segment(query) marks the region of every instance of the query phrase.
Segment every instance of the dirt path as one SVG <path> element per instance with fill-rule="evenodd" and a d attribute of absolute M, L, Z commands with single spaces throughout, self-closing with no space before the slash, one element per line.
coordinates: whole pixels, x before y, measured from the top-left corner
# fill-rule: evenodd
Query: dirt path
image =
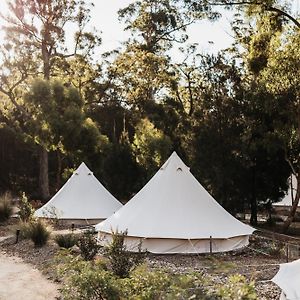
<path fill-rule="evenodd" d="M 18 299 L 27 300 L 52 300 L 57 299 L 59 293 L 56 285 L 44 277 L 41 272 L 29 265 L 24 263 L 20 258 L 14 257 L 10 257 L 6 255 L 2 252 L 0 252 L 0 300 L 14 300 Z"/>

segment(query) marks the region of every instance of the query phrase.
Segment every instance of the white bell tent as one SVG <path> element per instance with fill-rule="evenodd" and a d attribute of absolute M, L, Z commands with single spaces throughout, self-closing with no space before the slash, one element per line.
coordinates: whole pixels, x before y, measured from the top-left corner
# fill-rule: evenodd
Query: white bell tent
<path fill-rule="evenodd" d="M 276 207 L 287 207 L 285 208 L 291 207 L 294 199 L 295 199 L 297 188 L 297 180 L 295 175 L 292 175 L 289 179 L 289 187 L 290 185 L 287 195 L 279 202 L 273 203 L 273 206 Z M 300 201 L 298 205 L 299 207 L 300 205 Z"/>
<path fill-rule="evenodd" d="M 276 284 L 282 289 L 282 293 L 280 299 L 281 300 L 299 300 L 300 298 L 300 259 L 299 259 L 289 263 L 280 264 L 280 267 L 278 272 L 272 279 L 272 281 Z"/>
<path fill-rule="evenodd" d="M 92 224 L 98 223 L 101 220 L 103 220 L 110 216 L 122 206 L 122 204 L 108 192 L 105 188 L 97 179 L 89 169 L 84 162 L 82 163 L 69 179 L 55 195 L 44 205 L 35 212 L 35 217 L 50 218 L 54 218 L 72 221 L 78 221 L 75 223 L 80 223 L 80 220 L 85 220 Z"/>
<path fill-rule="evenodd" d="M 140 244 L 142 249 L 154 253 L 193 253 L 220 252 L 238 249 L 247 245 L 249 238 L 254 229 L 236 219 L 217 203 L 195 178 L 187 167 L 174 151 L 170 157 L 155 175 L 151 179 L 132 199 L 113 215 L 106 220 L 96 226 L 100 243 L 105 244 L 109 243 L 112 237 L 111 232 L 127 232 L 125 243 L 129 251 L 137 251 Z"/>

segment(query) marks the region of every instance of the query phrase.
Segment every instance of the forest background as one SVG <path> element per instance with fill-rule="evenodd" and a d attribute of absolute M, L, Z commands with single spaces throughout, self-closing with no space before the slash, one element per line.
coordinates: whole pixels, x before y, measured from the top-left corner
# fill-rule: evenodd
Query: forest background
<path fill-rule="evenodd" d="M 2 192 L 10 190 L 17 194 L 24 191 L 33 199 L 48 200 L 61 186 L 80 162 L 85 161 L 97 177 L 113 195 L 125 203 L 144 185 L 174 150 L 180 155 L 195 176 L 223 207 L 232 213 L 251 211 L 251 224 L 256 225 L 258 211 L 281 199 L 289 188 L 288 178 L 293 174 L 299 178 L 300 104 L 300 31 L 299 14 L 293 1 L 269 0 L 262 1 L 202 0 L 153 0 L 134 1 L 118 11 L 118 15 L 129 37 L 121 47 L 101 53 L 101 35 L 89 25 L 93 4 L 79 0 L 13 0 L 8 2 L 9 10 L 1 15 L 3 24 L 3 41 L 1 47 L 0 88 L 0 188 Z M 201 51 L 197 45 L 188 42 L 188 28 L 200 20 L 218 22 L 225 11 L 230 11 L 233 44 L 228 48 L 213 54 Z M 292 221 L 300 196 L 300 180 L 298 180 L 296 197 L 285 227 Z M 182 53 L 174 58 L 174 46 Z M 73 31 L 73 42 L 70 44 L 70 25 Z"/>

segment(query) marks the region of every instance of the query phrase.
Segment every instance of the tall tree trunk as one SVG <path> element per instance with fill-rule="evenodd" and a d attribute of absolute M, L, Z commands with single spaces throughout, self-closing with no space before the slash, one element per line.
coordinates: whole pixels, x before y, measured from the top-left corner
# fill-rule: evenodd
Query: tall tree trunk
<path fill-rule="evenodd" d="M 295 198 L 293 203 L 288 217 L 285 221 L 283 227 L 283 232 L 287 232 L 287 231 L 289 228 L 294 219 L 299 202 L 300 196 L 300 184 L 299 175 L 297 175 L 297 189 Z"/>
<path fill-rule="evenodd" d="M 257 207 L 256 190 L 256 172 L 255 167 L 256 169 L 255 165 L 252 170 L 252 188 L 251 205 L 251 211 L 250 224 L 254 226 L 258 225 L 257 224 Z"/>
<path fill-rule="evenodd" d="M 45 147 L 41 146 L 38 147 L 40 147 L 39 152 L 39 184 L 40 194 L 42 198 L 42 200 L 46 200 L 50 198 L 49 187 L 48 162 L 48 153 Z M 47 47 L 47 43 L 49 40 L 49 30 L 47 26 L 44 28 L 44 32 L 42 44 L 42 48 L 43 70 L 44 79 L 46 80 L 50 80 L 50 54 Z"/>
<path fill-rule="evenodd" d="M 42 200 L 46 200 L 49 199 L 50 195 L 49 190 L 48 169 L 48 153 L 46 149 L 43 146 L 39 145 L 39 187 L 40 193 Z"/>
<path fill-rule="evenodd" d="M 61 186 L 61 180 L 62 164 L 62 156 L 60 150 L 57 150 L 57 165 L 56 182 L 56 191 L 58 191 Z"/>

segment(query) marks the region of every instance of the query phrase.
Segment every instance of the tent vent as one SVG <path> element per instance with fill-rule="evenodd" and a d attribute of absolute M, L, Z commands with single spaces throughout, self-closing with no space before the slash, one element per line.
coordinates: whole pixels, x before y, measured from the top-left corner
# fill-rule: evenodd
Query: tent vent
<path fill-rule="evenodd" d="M 79 175 L 80 174 L 76 172 L 75 175 Z"/>
<path fill-rule="evenodd" d="M 88 175 L 92 175 L 91 171 L 90 173 L 89 171 Z"/>
<path fill-rule="evenodd" d="M 178 167 L 177 170 L 178 171 L 182 171 L 182 168 Z"/>

